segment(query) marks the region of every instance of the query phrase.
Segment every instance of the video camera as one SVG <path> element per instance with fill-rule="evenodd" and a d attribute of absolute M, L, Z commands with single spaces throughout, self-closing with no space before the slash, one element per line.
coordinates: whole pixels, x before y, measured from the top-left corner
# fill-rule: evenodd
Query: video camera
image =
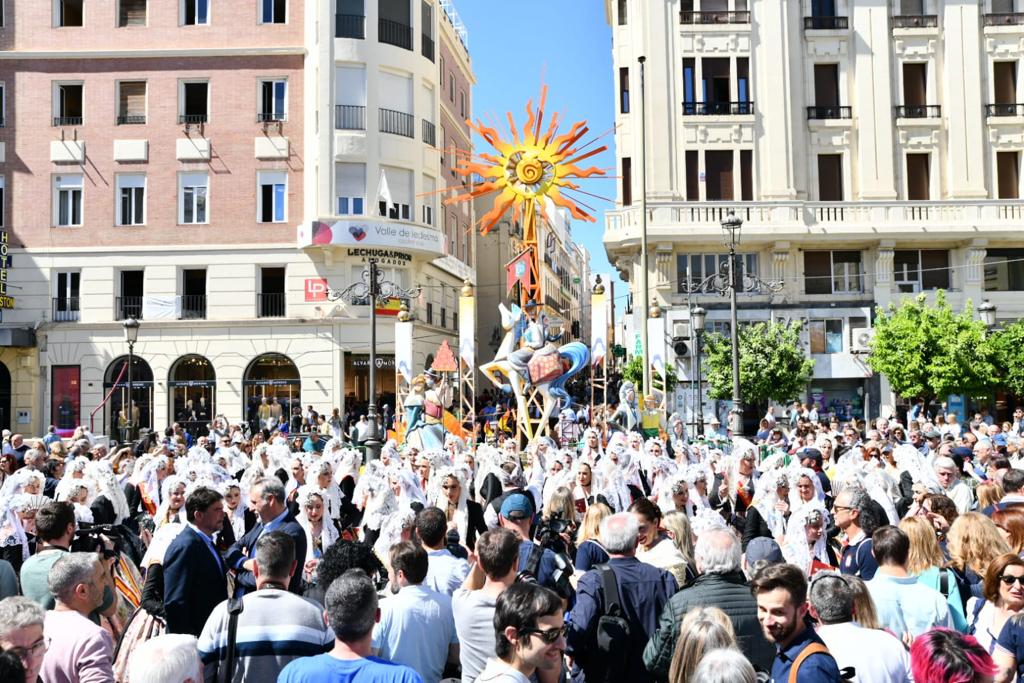
<path fill-rule="evenodd" d="M 550 550 L 555 556 L 555 567 L 552 573 L 554 584 L 553 589 L 561 598 L 569 600 L 572 596 L 573 590 L 569 580 L 574 570 L 572 562 L 566 551 L 565 544 L 559 535 L 569 530 L 569 523 L 561 517 L 561 513 L 557 513 L 546 519 L 541 519 L 536 531 L 534 544 L 524 569 L 517 574 L 516 582 L 538 583 L 537 576 L 544 550 Z"/>
<path fill-rule="evenodd" d="M 104 558 L 109 559 L 116 557 L 117 553 L 116 549 L 124 535 L 122 525 L 98 524 L 93 524 L 81 522 L 76 530 L 69 549 L 73 552 L 101 552 Z M 110 549 L 104 539 L 115 547 Z"/>

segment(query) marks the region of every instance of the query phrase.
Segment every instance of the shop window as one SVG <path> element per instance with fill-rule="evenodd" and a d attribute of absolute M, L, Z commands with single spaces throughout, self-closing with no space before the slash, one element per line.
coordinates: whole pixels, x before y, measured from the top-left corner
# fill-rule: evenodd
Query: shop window
<path fill-rule="evenodd" d="M 72 432 L 80 423 L 80 396 L 81 386 L 80 379 L 81 371 L 80 366 L 64 366 L 56 365 L 51 367 L 51 412 L 50 423 L 56 426 L 58 430 Z"/>
<path fill-rule="evenodd" d="M 844 349 L 843 319 L 827 319 L 825 320 L 811 320 L 808 327 L 810 343 L 810 350 L 812 354 L 827 354 L 842 353 Z"/>
<path fill-rule="evenodd" d="M 985 258 L 985 291 L 1024 291 L 1024 249 L 988 249 Z"/>

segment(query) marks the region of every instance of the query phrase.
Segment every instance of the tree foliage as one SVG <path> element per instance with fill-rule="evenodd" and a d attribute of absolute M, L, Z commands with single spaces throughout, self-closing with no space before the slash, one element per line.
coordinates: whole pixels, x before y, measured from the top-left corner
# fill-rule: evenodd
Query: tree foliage
<path fill-rule="evenodd" d="M 979 395 L 986 392 L 998 381 L 993 346 L 986 338 L 986 328 L 983 322 L 974 319 L 970 300 L 961 313 L 955 313 L 948 303 L 944 291 L 938 290 L 934 306 L 928 304 L 926 295 L 905 299 L 898 307 L 892 304 L 885 310 L 877 309 L 874 337 L 866 363 L 874 371 L 886 375 L 895 394 L 907 397 L 941 398 L 951 394 Z"/>
<path fill-rule="evenodd" d="M 786 402 L 800 395 L 811 377 L 814 364 L 801 347 L 799 335 L 801 325 L 797 322 L 790 324 L 774 321 L 750 324 L 739 327 L 739 355 L 741 396 L 745 402 L 754 403 L 769 400 L 779 403 Z M 732 371 L 731 340 L 723 335 L 714 333 L 707 336 L 703 343 L 703 369 L 709 385 L 709 396 L 714 399 L 730 399 L 732 395 Z"/>
<path fill-rule="evenodd" d="M 1002 385 L 1018 396 L 1024 396 L 1024 320 L 1019 320 L 1006 326 L 992 336 L 990 342 L 994 354 Z"/>
<path fill-rule="evenodd" d="M 637 388 L 637 395 L 641 395 L 643 388 L 643 357 L 640 355 L 635 355 L 622 367 L 621 372 L 623 379 L 631 381 Z M 664 390 L 666 394 L 671 393 L 677 383 L 677 379 L 674 369 L 670 366 L 666 366 L 666 386 Z M 651 373 L 652 383 L 660 383 L 660 376 L 652 367 Z"/>

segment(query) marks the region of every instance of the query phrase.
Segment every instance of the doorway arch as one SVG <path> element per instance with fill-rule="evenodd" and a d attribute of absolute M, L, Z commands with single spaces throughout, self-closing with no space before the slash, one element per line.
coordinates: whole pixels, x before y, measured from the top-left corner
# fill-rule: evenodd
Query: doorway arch
<path fill-rule="evenodd" d="M 294 362 L 284 354 L 276 353 L 266 353 L 252 360 L 243 375 L 243 409 L 252 432 L 264 428 L 272 428 L 282 424 L 289 424 L 291 416 L 297 413 L 301 416 L 301 381 L 298 369 Z"/>
<path fill-rule="evenodd" d="M 194 437 L 208 435 L 207 425 L 216 417 L 216 374 L 212 364 L 206 357 L 196 354 L 190 354 L 178 358 L 172 365 L 168 374 L 168 396 L 169 422 L 177 422 Z"/>

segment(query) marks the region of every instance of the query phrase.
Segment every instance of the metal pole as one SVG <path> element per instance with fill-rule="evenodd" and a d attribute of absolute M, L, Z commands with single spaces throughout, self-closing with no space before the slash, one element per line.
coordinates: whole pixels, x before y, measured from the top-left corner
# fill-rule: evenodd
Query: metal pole
<path fill-rule="evenodd" d="M 733 388 L 731 420 L 730 428 L 734 437 L 742 435 L 743 415 L 743 408 L 740 390 L 739 357 L 739 350 L 737 312 L 736 251 L 735 230 L 731 234 L 729 258 L 730 323 L 731 327 L 732 365 L 732 380 Z"/>
<path fill-rule="evenodd" d="M 649 354 L 649 338 L 647 324 L 649 305 L 648 256 L 646 201 L 646 145 L 645 102 L 645 56 L 640 56 L 638 60 L 640 67 L 640 122 L 641 152 L 640 171 L 641 259 L 640 287 L 641 291 L 641 336 L 643 356 L 643 389 L 642 394 L 645 400 L 651 392 L 651 372 Z"/>
<path fill-rule="evenodd" d="M 365 448 L 364 463 L 379 457 L 380 442 L 378 428 L 376 406 L 376 314 L 377 298 L 379 294 L 377 261 L 376 257 L 368 259 L 369 267 L 370 330 L 369 373 L 369 398 L 367 410 L 367 435 L 364 441 Z"/>
<path fill-rule="evenodd" d="M 701 382 L 702 374 L 700 360 L 700 341 L 701 329 L 696 329 L 694 333 L 694 354 L 696 358 L 696 371 L 695 375 L 696 383 L 696 434 L 702 437 L 704 432 L 703 425 L 702 386 Z"/>
<path fill-rule="evenodd" d="M 132 376 L 133 354 L 133 342 L 129 342 L 129 355 L 127 373 L 127 405 L 125 409 L 125 418 L 126 422 L 125 433 L 122 438 L 125 442 L 129 442 L 133 440 L 133 419 L 132 398 L 133 388 L 132 384 L 133 380 Z"/>

